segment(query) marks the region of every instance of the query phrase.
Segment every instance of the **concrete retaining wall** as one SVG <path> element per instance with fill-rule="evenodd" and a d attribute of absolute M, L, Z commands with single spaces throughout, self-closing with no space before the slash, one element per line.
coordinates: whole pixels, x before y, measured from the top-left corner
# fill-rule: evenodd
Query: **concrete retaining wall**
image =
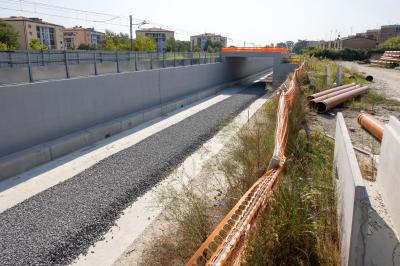
<path fill-rule="evenodd" d="M 221 88 L 221 84 L 231 83 L 250 75 L 272 67 L 273 58 L 245 59 L 241 58 L 237 60 L 231 59 L 223 63 L 189 66 L 138 72 L 113 74 L 15 85 L 0 86 L 0 154 L 0 179 L 4 178 L 16 173 L 13 168 L 21 172 L 106 137 L 175 109 L 178 106 L 184 105 L 217 92 Z M 65 138 L 61 143 L 58 138 Z"/>
<path fill-rule="evenodd" d="M 377 176 L 377 182 L 390 215 L 392 219 L 393 225 L 396 231 L 400 233 L 400 192 L 399 194 L 400 182 L 399 164 L 400 160 L 400 123 L 395 117 L 391 116 L 388 124 L 385 125 L 383 138 L 382 141 Z"/>
<path fill-rule="evenodd" d="M 335 144 L 334 158 L 335 174 L 337 181 L 337 203 L 339 223 L 340 244 L 342 260 L 342 265 L 364 265 L 368 220 L 368 211 L 370 205 L 366 188 L 364 183 L 347 129 L 342 114 L 338 112 L 336 125 Z"/>

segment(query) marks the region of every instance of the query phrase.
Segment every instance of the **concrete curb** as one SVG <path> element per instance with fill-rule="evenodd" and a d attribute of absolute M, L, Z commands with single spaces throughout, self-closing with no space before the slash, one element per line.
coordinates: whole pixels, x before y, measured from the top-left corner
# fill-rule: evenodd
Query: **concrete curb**
<path fill-rule="evenodd" d="M 400 147 L 400 122 L 393 116 L 391 116 L 388 124 L 385 125 L 380 154 L 377 175 L 377 183 L 382 193 L 385 204 L 388 208 L 396 232 L 400 232 L 400 207 L 399 209 L 400 195 L 398 192 L 400 186 L 399 169 Z"/>
<path fill-rule="evenodd" d="M 342 265 L 364 265 L 366 247 L 368 224 L 368 212 L 370 207 L 370 203 L 366 187 L 361 174 L 359 167 L 342 113 L 338 113 L 337 118 L 335 140 L 334 163 L 334 168 L 337 184 L 336 190 L 337 194 L 337 205 Z"/>
<path fill-rule="evenodd" d="M 242 79 L 212 87 L 199 92 L 193 93 L 169 102 L 125 116 L 118 118 L 114 120 L 91 127 L 87 129 L 75 132 L 54 140 L 0 158 L 0 181 L 7 179 L 40 165 L 63 156 L 70 153 L 99 141 L 148 121 L 155 118 L 178 109 L 209 96 L 215 94 L 225 88 L 239 83 L 244 84 L 248 83 L 265 74 L 267 70 L 248 76 Z"/>

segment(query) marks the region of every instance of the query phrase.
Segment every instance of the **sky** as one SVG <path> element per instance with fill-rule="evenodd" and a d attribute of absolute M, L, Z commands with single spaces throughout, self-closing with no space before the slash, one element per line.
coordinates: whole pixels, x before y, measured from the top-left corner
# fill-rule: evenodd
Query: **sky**
<path fill-rule="evenodd" d="M 107 29 L 117 32 L 129 33 L 129 15 L 133 16 L 134 23 L 139 23 L 145 20 L 150 23 L 141 27 L 161 27 L 175 31 L 175 39 L 189 40 L 190 36 L 206 32 L 216 33 L 228 37 L 228 45 L 245 46 L 258 46 L 290 40 L 295 41 L 300 39 L 313 40 L 329 40 L 340 34 L 342 37 L 389 24 L 400 24 L 400 0 L 262 0 L 203 0 L 199 1 L 181 0 L 99 0 L 95 1 L 87 0 L 0 0 L 0 17 L 17 16 L 39 17 L 43 20 L 68 27 L 79 25 L 85 27 L 93 27 L 101 32 Z"/>

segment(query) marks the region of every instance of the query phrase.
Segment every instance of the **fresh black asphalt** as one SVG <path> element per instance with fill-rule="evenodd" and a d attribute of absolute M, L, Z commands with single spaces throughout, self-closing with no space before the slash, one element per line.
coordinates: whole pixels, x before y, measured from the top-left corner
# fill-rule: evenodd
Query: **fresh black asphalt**
<path fill-rule="evenodd" d="M 68 264 L 84 252 L 107 232 L 125 208 L 165 177 L 190 154 L 214 135 L 223 124 L 256 99 L 265 93 L 263 84 L 254 84 L 246 89 L 159 132 L 130 147 L 115 154 L 101 161 L 79 174 L 42 192 L 11 208 L 0 214 L 0 265 L 43 265 Z"/>

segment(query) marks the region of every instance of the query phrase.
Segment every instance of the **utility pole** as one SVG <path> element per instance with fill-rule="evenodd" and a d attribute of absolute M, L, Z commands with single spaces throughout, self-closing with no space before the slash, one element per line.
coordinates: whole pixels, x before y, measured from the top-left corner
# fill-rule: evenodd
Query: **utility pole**
<path fill-rule="evenodd" d="M 130 51 L 133 51 L 133 38 L 132 23 L 132 15 L 129 15 L 130 23 Z"/>

